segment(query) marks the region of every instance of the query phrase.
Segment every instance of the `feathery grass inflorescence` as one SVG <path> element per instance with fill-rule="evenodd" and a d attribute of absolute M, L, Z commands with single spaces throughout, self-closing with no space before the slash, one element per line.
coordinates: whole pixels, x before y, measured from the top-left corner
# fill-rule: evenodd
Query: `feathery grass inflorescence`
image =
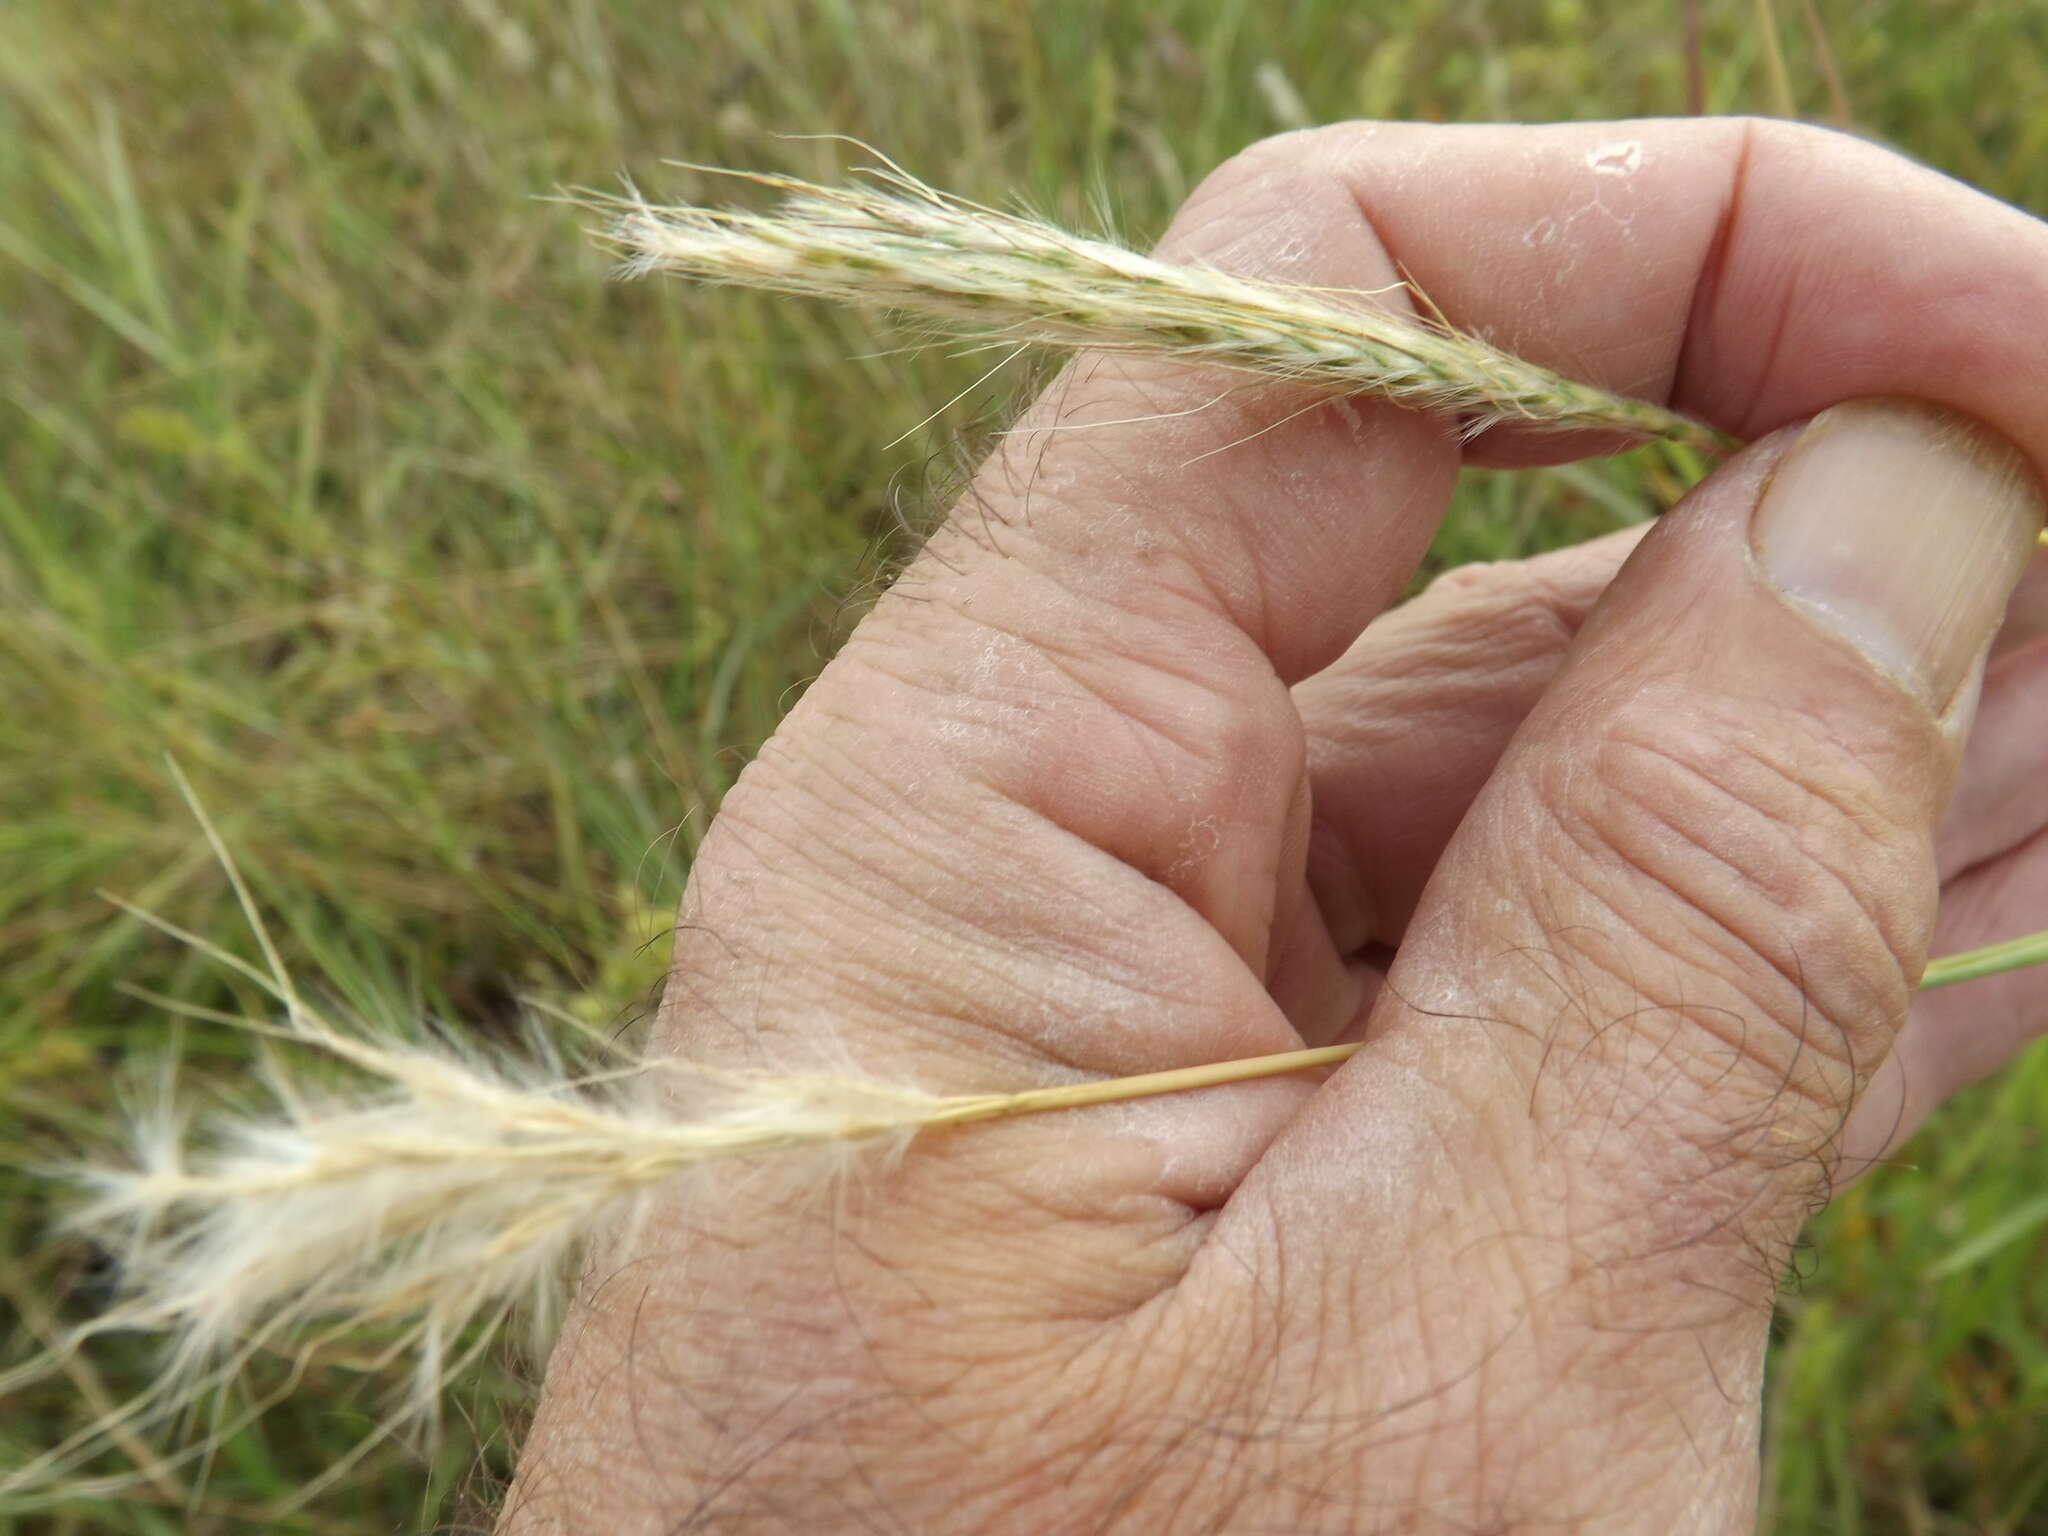
<path fill-rule="evenodd" d="M 570 1262 L 589 1240 L 659 1186 L 712 1164 L 895 1143 L 952 1127 L 1336 1066 L 1359 1047 L 1345 1044 L 1147 1074 L 990 1093 L 945 1096 L 843 1073 L 744 1072 L 669 1058 L 654 1060 L 591 1043 L 589 1070 L 539 1035 L 525 1057 L 342 1025 L 311 1005 L 288 973 L 234 860 L 174 765 L 173 771 L 244 910 L 264 961 L 257 966 L 170 925 L 155 923 L 266 993 L 276 1017 L 259 1021 L 208 1014 L 257 1033 L 268 1103 L 260 1112 L 223 1112 L 195 1128 L 167 1082 L 133 1122 L 133 1156 L 121 1167 L 93 1166 L 72 1175 L 89 1193 L 68 1224 L 111 1256 L 122 1287 L 117 1302 L 26 1364 L 0 1373 L 0 1398 L 63 1367 L 97 1336 L 128 1331 L 162 1335 L 169 1354 L 154 1386 L 24 1465 L 0 1473 L 0 1511 L 124 1489 L 202 1459 L 276 1399 L 331 1345 L 375 1340 L 369 1366 L 411 1362 L 411 1389 L 362 1447 L 407 1424 L 432 1424 L 441 1389 L 522 1306 L 542 1337 L 557 1313 Z M 1936 986 L 2048 961 L 2048 933 L 1934 962 L 1923 984 Z M 215 1428 L 172 1456 L 154 1456 L 129 1473 L 85 1475 L 111 1447 L 130 1448 L 212 1402 Z M 229 1410 L 236 1382 L 264 1355 L 291 1362 L 287 1380 L 270 1398 Z"/>
<path fill-rule="evenodd" d="M 284 972 L 252 906 L 248 910 L 271 969 L 253 967 L 185 932 L 166 929 L 264 988 L 278 1007 L 277 1023 L 235 1020 L 279 1047 L 264 1057 L 270 1107 L 261 1115 L 224 1113 L 195 1132 L 167 1090 L 135 1122 L 133 1161 L 78 1174 L 91 1193 L 69 1223 L 113 1258 L 123 1298 L 30 1364 L 0 1374 L 0 1396 L 49 1374 L 98 1335 L 136 1331 L 164 1336 L 170 1354 L 154 1387 L 24 1466 L 0 1474 L 0 1511 L 125 1488 L 202 1458 L 295 1385 L 298 1375 L 332 1344 L 378 1340 L 371 1367 L 411 1360 L 411 1389 L 371 1437 L 433 1420 L 441 1389 L 521 1307 L 544 1340 L 575 1254 L 655 1188 L 714 1163 L 895 1144 L 942 1129 L 1338 1066 L 1361 1047 L 1350 1044 L 1007 1092 L 944 1096 L 849 1075 L 738 1071 L 610 1052 L 599 1070 L 577 1071 L 543 1040 L 522 1059 L 430 1038 L 405 1039 L 342 1026 L 309 1005 Z M 291 1380 L 190 1446 L 121 1475 L 77 1475 L 105 1451 L 186 1419 L 196 1404 L 224 1401 L 233 1383 L 262 1355 L 292 1362 Z M 1941 985 L 2048 961 L 2048 932 L 1935 962 L 1924 985 Z M 291 1064 L 309 1053 L 341 1073 L 307 1072 Z"/>
<path fill-rule="evenodd" d="M 1374 295 L 1284 285 L 1231 275 L 1208 266 L 1177 264 L 944 194 L 893 166 L 870 171 L 870 183 L 833 188 L 772 174 L 726 172 L 786 195 L 774 212 L 652 204 L 635 192 L 623 197 L 579 196 L 576 201 L 608 216 L 604 237 L 623 253 L 626 274 L 663 273 L 916 315 L 956 334 L 1005 342 L 1152 352 L 1310 384 L 1338 393 L 1375 392 L 1410 406 L 1455 415 L 1469 433 L 1508 423 L 1666 438 L 1712 453 L 1728 446 L 1718 432 L 1666 409 L 1567 378 L 1448 326 L 1372 302 Z"/>
<path fill-rule="evenodd" d="M 634 189 L 622 197 L 583 192 L 571 200 L 607 218 L 599 237 L 622 254 L 623 275 L 671 274 L 711 285 L 744 287 L 916 316 L 954 335 L 997 342 L 1151 353 L 1307 384 L 1337 393 L 1375 392 L 1403 405 L 1455 415 L 1468 435 L 1508 423 L 1660 439 L 1713 456 L 1736 446 L 1734 438 L 1670 409 L 1569 379 L 1438 321 L 1369 303 L 1377 294 L 1279 284 L 1158 258 L 941 192 L 892 164 L 867 170 L 873 184 L 830 187 L 787 176 L 678 162 L 681 169 L 737 179 L 784 193 L 782 205 L 768 213 L 708 205 L 651 203 Z"/>

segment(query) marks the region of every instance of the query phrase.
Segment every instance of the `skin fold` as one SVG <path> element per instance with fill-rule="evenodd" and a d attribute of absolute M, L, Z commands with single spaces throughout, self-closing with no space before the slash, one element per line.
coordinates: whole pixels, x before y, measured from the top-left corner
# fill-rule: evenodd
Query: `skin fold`
<path fill-rule="evenodd" d="M 729 794 L 693 869 L 656 1045 L 738 1066 L 844 1069 L 956 1093 L 1142 1072 L 1353 1038 L 1365 1049 L 1326 1080 L 1277 1080 L 934 1136 L 839 1173 L 749 1167 L 678 1185 L 593 1251 L 500 1527 L 506 1531 L 1723 1531 L 1754 1523 L 1764 1348 L 1777 1278 L 1804 1219 L 1949 1093 L 2012 1055 L 2048 1018 L 2038 972 L 1913 999 L 1924 957 L 2038 927 L 2048 904 L 2048 666 L 2033 465 L 2003 445 L 2048 452 L 2048 230 L 2015 211 L 1859 141 L 1788 124 L 1690 120 L 1527 129 L 1346 125 L 1259 144 L 1210 177 L 1165 237 L 1164 255 L 1399 305 L 1406 276 L 1454 323 L 1564 373 L 1684 410 L 1753 443 L 1654 527 L 1533 560 L 1454 573 L 1399 607 L 1464 462 L 1533 465 L 1617 447 L 1503 427 L 1465 444 L 1454 423 L 1170 363 L 1083 355 L 1052 385 Z M 1784 575 L 1772 516 L 1898 532 L 1891 477 L 1841 492 L 1802 429 L 1819 412 L 1829 431 L 1926 476 L 1926 517 L 1998 524 L 1932 655 L 1894 658 Z M 1828 408 L 1881 396 L 1925 405 Z"/>

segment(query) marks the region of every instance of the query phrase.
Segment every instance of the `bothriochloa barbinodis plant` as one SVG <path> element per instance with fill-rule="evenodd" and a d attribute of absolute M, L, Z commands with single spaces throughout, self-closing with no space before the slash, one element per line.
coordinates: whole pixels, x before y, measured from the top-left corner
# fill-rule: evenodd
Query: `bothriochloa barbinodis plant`
<path fill-rule="evenodd" d="M 87 1191 L 70 1224 L 113 1256 L 123 1292 L 111 1307 L 0 1378 L 0 1396 L 66 1368 L 98 1336 L 135 1330 L 163 1335 L 170 1354 L 156 1386 L 0 1477 L 0 1512 L 128 1487 L 210 1453 L 264 1404 L 217 1416 L 210 1434 L 131 1473 L 90 1474 L 109 1449 L 182 1423 L 264 1353 L 306 1364 L 338 1340 L 370 1338 L 372 1363 L 410 1359 L 412 1387 L 381 1429 L 432 1421 L 440 1390 L 516 1309 L 545 1329 L 575 1253 L 659 1185 L 714 1163 L 895 1145 L 949 1128 L 1335 1066 L 1359 1048 L 1347 1044 L 1130 1077 L 953 1097 L 843 1073 L 737 1073 L 540 1035 L 518 1060 L 428 1036 L 396 1038 L 328 1017 L 292 980 L 226 847 L 188 788 L 187 799 L 236 891 L 265 963 L 252 966 L 181 930 L 165 930 L 240 973 L 269 999 L 271 1017 L 233 1020 L 267 1039 L 261 1102 L 198 1118 L 168 1092 L 133 1114 L 130 1156 L 70 1173 Z M 572 199 L 599 214 L 627 275 L 668 274 L 913 315 L 946 333 L 1014 346 L 1082 347 L 1161 354 L 1450 415 L 1468 434 L 1506 423 L 1665 440 L 1711 457 L 1733 446 L 1721 433 L 1669 410 L 1568 379 L 1440 322 L 1370 303 L 1373 296 L 1290 287 L 1174 263 L 949 196 L 888 165 L 861 184 L 833 188 L 766 174 L 745 178 L 785 196 L 772 212 L 654 204 L 636 194 Z M 2048 961 L 2048 931 L 1931 962 L 1920 985 L 1934 988 Z"/>

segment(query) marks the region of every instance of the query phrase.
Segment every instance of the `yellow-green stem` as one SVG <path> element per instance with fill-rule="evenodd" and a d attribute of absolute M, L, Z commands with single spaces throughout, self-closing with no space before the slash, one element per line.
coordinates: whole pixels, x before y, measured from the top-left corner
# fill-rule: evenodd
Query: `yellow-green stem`
<path fill-rule="evenodd" d="M 949 1126 L 1146 1098 L 1339 1065 L 1361 1049 L 1360 1041 L 1137 1075 L 1001 1094 L 966 1096 L 954 1101 L 923 1123 L 929 1128 Z M 1920 985 L 1923 990 L 1961 983 L 2037 964 L 2048 964 L 2048 930 L 1930 961 Z"/>
<path fill-rule="evenodd" d="M 1929 961 L 1920 984 L 1923 990 L 1952 985 L 2038 964 L 2048 964 L 2048 930 L 1939 958 Z"/>

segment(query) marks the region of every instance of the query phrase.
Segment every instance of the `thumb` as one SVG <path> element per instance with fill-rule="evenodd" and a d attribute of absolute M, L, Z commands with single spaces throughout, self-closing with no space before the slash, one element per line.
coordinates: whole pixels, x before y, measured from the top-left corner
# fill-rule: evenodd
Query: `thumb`
<path fill-rule="evenodd" d="M 2042 517 L 2033 478 L 2016 452 L 1964 420 L 1912 405 L 1859 401 L 1756 445 L 1695 492 L 1632 555 L 1458 830 L 1421 899 L 1360 1048 L 1273 1145 L 1223 1213 L 1189 1293 L 1274 1295 L 1275 1359 L 1299 1359 L 1329 1423 L 1333 1390 L 1363 1400 L 1378 1446 L 1416 1445 L 1414 1467 L 1378 1466 L 1492 1529 L 1511 1508 L 1583 1529 L 1739 1529 L 1752 1507 L 1763 1348 L 1772 1297 L 1799 1226 L 1825 1191 L 1842 1122 L 1903 1021 L 1935 915 L 1934 827 L 1950 788 L 1981 661 Z M 1485 1443 L 1484 1473 L 1432 1449 L 1446 1434 Z"/>
<path fill-rule="evenodd" d="M 1700 488 L 1643 543 L 1591 619 L 1565 668 L 1503 757 L 1426 890 L 1361 1053 L 1298 1128 L 1323 1163 L 1369 1135 L 1388 1098 L 1376 1074 L 1426 1082 L 1473 1132 L 1454 1138 L 1462 1190 L 1506 1181 L 1521 1213 L 1573 1207 L 1559 1220 L 1618 1248 L 1583 1258 L 1633 1260 L 1725 1246 L 1741 1260 L 1730 1280 L 1767 1298 L 1800 1224 L 1825 1191 L 1842 1123 L 1901 1026 L 1926 956 L 1936 903 L 1935 826 L 1950 792 L 1986 652 L 2042 522 L 2038 483 L 2017 451 L 1965 419 L 1906 402 L 1859 401 L 1761 442 Z"/>

